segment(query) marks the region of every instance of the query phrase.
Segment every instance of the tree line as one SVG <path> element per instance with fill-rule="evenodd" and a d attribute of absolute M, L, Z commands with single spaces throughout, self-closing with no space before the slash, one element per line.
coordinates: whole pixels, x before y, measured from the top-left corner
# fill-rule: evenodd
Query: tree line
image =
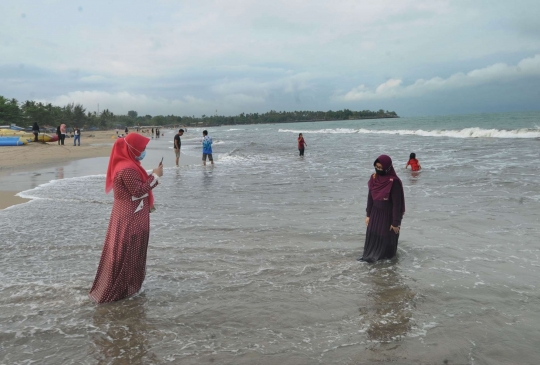
<path fill-rule="evenodd" d="M 124 115 L 114 113 L 106 109 L 99 113 L 93 112 L 87 112 L 85 107 L 81 104 L 70 103 L 62 107 L 33 101 L 18 102 L 15 98 L 10 99 L 0 96 L 0 125 L 13 123 L 25 128 L 36 122 L 41 126 L 55 127 L 61 124 L 82 128 L 110 129 L 119 127 L 180 125 L 189 126 L 215 126 L 225 124 L 231 125 L 238 124 L 265 124 L 316 121 L 322 121 L 358 119 L 393 118 L 400 117 L 393 111 L 385 111 L 381 109 L 377 111 L 364 110 L 360 111 L 352 111 L 348 109 L 333 111 L 278 111 L 272 110 L 265 113 L 242 113 L 236 116 L 206 115 L 199 117 L 191 116 L 159 115 L 155 116 L 147 115 L 142 116 L 133 110 Z"/>

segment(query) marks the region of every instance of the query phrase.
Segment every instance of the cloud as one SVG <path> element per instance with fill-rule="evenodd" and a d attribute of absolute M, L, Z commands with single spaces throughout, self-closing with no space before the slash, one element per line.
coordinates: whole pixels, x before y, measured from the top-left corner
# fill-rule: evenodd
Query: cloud
<path fill-rule="evenodd" d="M 484 68 L 473 70 L 467 73 L 456 73 L 447 78 L 435 77 L 427 80 L 423 79 L 419 79 L 409 85 L 403 86 L 403 80 L 392 78 L 374 89 L 370 89 L 363 84 L 342 95 L 337 95 L 335 99 L 343 101 L 377 100 L 395 98 L 406 98 L 422 96 L 429 93 L 477 86 L 494 82 L 507 82 L 522 78 L 533 77 L 540 77 L 540 54 L 533 57 L 522 59 L 516 66 L 511 66 L 504 63 L 498 63 Z"/>
<path fill-rule="evenodd" d="M 108 109 L 116 114 L 126 114 L 130 110 L 135 110 L 142 114 L 158 115 L 161 114 L 166 115 L 171 114 L 183 116 L 188 115 L 214 114 L 217 109 L 220 114 L 232 114 L 242 107 L 251 107 L 264 102 L 264 98 L 240 93 L 228 94 L 216 99 L 205 99 L 199 98 L 189 95 L 175 99 L 171 99 L 127 92 L 118 92 L 114 93 L 99 91 L 76 91 L 47 100 L 37 100 L 47 103 L 51 103 L 54 105 L 65 105 L 69 103 L 79 103 L 86 107 L 87 111 L 96 111 L 99 103 L 99 110 Z"/>
<path fill-rule="evenodd" d="M 236 114 L 243 111 L 290 110 L 297 108 L 335 109 L 351 106 L 351 101 L 363 100 L 362 108 L 392 107 L 390 100 L 381 105 L 377 101 L 398 98 L 409 101 L 414 97 L 451 89 L 455 90 L 509 80 L 527 81 L 520 77 L 529 73 L 526 62 L 517 70 L 519 60 L 540 53 L 537 0 L 518 0 L 514 2 L 479 0 L 472 2 L 445 0 L 342 0 L 335 2 L 324 0 L 276 0 L 271 2 L 255 0 L 201 0 L 194 2 L 163 0 L 156 2 L 134 0 L 130 2 L 99 0 L 82 3 L 83 11 L 70 0 L 2 0 L 0 6 L 3 21 L 0 33 L 0 92 L 9 97 L 66 101 L 78 97 L 93 103 L 99 99 L 124 113 L 141 105 L 151 114 L 182 113 L 183 108 L 197 115 L 213 112 Z M 530 87 L 522 92 L 527 101 L 538 94 Z M 417 113 L 428 109 L 420 96 L 417 101 Z M 494 90 L 494 97 L 504 98 L 505 89 Z M 457 71 L 476 70 L 465 74 Z M 129 100 L 140 104 L 127 105 Z M 535 109 L 538 103 L 528 103 Z"/>
<path fill-rule="evenodd" d="M 211 89 L 214 93 L 221 95 L 226 95 L 232 93 L 243 93 L 262 97 L 266 97 L 273 93 L 282 93 L 293 94 L 310 88 L 314 79 L 314 76 L 307 72 L 292 74 L 288 71 L 284 71 L 279 77 L 269 81 L 257 81 L 251 78 L 245 78 L 234 80 L 225 79 L 212 86 Z"/>
<path fill-rule="evenodd" d="M 88 76 L 82 77 L 78 80 L 82 83 L 89 84 L 103 84 L 112 82 L 110 80 L 110 79 L 100 75 L 92 75 Z"/>

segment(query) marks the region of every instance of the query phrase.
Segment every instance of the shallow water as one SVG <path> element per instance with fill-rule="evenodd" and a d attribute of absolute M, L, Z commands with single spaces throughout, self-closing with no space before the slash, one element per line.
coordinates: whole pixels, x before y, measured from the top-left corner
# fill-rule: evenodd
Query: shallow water
<path fill-rule="evenodd" d="M 166 169 L 163 182 L 155 192 L 157 211 L 152 214 L 147 276 L 141 293 L 130 299 L 97 307 L 86 298 L 97 267 L 112 205 L 112 196 L 104 194 L 104 175 L 69 178 L 69 165 L 65 177 L 22 193 L 36 200 L 0 212 L 3 236 L 0 278 L 0 353 L 2 363 L 13 364 L 45 363 L 218 364 L 368 364 L 376 362 L 412 364 L 536 364 L 540 319 L 540 297 L 537 287 L 540 264 L 539 226 L 540 198 L 539 167 L 531 161 L 538 161 L 538 113 L 524 113 L 369 121 L 359 121 L 223 127 L 210 129 L 218 159 L 214 168 L 195 165 Z M 371 265 L 355 261 L 363 248 L 366 184 L 375 158 L 382 153 L 391 155 L 405 188 L 407 208 L 396 259 Z M 148 169 L 164 155 L 172 164 L 172 135 L 169 131 L 165 138 L 151 141 L 147 161 Z M 199 157 L 199 129 L 190 129 L 182 140 L 183 152 Z M 424 169 L 418 175 L 402 169 L 410 152 L 415 152 Z M 304 160 L 296 156 L 296 137 L 301 130 L 308 145 Z M 473 127 L 482 138 L 466 137 L 467 129 Z M 525 132 L 525 138 L 507 138 Z M 398 134 L 395 130 L 423 132 Z"/>

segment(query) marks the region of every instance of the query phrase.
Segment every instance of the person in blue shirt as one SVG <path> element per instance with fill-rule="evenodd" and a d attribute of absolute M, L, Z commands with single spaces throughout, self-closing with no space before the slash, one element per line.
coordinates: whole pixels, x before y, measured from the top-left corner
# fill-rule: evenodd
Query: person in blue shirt
<path fill-rule="evenodd" d="M 202 158 L 203 162 L 203 166 L 206 166 L 206 160 L 208 156 L 208 158 L 212 165 L 214 165 L 212 154 L 212 139 L 208 134 L 207 130 L 204 130 L 203 133 L 202 145 L 203 147 L 203 153 Z"/>

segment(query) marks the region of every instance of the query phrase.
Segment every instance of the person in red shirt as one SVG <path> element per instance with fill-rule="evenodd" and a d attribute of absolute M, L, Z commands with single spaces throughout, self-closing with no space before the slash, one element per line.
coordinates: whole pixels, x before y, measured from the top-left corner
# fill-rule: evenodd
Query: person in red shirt
<path fill-rule="evenodd" d="M 307 143 L 304 140 L 302 133 L 299 133 L 298 142 L 299 156 L 304 156 L 304 151 L 306 145 L 307 147 Z"/>
<path fill-rule="evenodd" d="M 413 171 L 419 171 L 421 168 L 421 166 L 419 162 L 416 158 L 416 154 L 415 153 L 411 153 L 409 159 L 409 160 L 406 165 L 406 170 L 410 164 L 412 172 Z"/>

